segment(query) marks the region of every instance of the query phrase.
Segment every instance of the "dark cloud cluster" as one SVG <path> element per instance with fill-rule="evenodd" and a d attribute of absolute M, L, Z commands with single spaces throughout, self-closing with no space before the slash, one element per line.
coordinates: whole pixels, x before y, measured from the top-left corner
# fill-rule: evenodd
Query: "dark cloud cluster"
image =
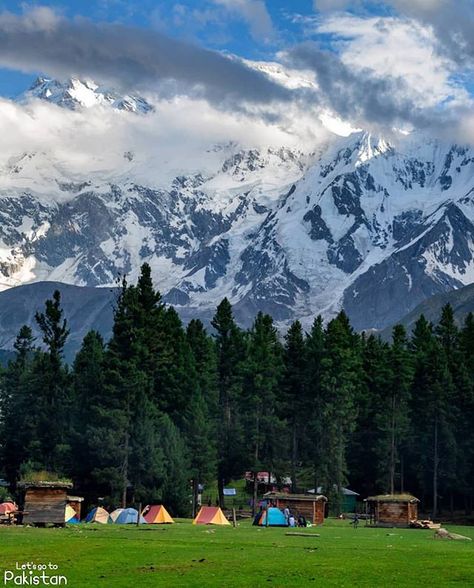
<path fill-rule="evenodd" d="M 309 42 L 293 48 L 287 54 L 288 61 L 295 67 L 315 71 L 318 83 L 318 101 L 342 117 L 358 125 L 370 122 L 376 125 L 402 126 L 409 123 L 417 127 L 425 127 L 431 124 L 432 120 L 425 110 L 415 106 L 404 81 L 400 78 L 376 77 L 368 70 L 355 70 L 347 66 L 333 53 L 321 50 L 316 44 Z"/>
<path fill-rule="evenodd" d="M 290 92 L 261 73 L 247 66 L 241 61 L 201 47 L 168 37 L 159 32 L 116 24 L 96 23 L 86 19 L 69 20 L 57 17 L 48 9 L 38 9 L 18 17 L 9 13 L 0 14 L 0 65 L 29 72 L 40 71 L 59 78 L 66 78 L 72 75 L 100 80 L 122 88 L 153 88 L 164 82 L 175 81 L 180 89 L 200 94 L 213 103 L 234 103 L 245 102 L 257 104 L 268 104 L 274 101 L 282 102 L 290 99 Z"/>

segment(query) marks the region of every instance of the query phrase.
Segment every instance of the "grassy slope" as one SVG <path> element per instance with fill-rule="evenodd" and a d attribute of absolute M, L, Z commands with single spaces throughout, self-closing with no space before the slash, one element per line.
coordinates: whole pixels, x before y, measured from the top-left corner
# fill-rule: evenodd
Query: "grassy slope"
<path fill-rule="evenodd" d="M 347 521 L 328 522 L 324 527 L 307 529 L 307 533 L 320 533 L 320 537 L 287 537 L 284 528 L 260 529 L 243 524 L 237 528 L 192 526 L 188 520 L 172 526 L 139 527 L 79 525 L 66 529 L 0 528 L 0 582 L 3 586 L 3 570 L 13 568 L 16 562 L 54 563 L 59 565 L 59 572 L 67 576 L 69 587 L 92 587 L 205 586 L 307 586 L 367 587 L 474 586 L 474 542 L 446 542 L 433 540 L 433 531 L 351 528 Z M 455 531 L 474 538 L 474 527 L 449 527 Z"/>

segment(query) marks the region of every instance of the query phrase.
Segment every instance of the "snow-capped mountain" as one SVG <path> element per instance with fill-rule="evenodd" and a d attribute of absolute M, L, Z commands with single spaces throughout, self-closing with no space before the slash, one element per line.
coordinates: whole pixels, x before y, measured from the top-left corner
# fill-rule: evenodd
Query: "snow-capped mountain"
<path fill-rule="evenodd" d="M 72 78 L 63 83 L 56 80 L 39 76 L 29 89 L 19 99 L 24 101 L 33 98 L 38 98 L 68 109 L 75 110 L 100 105 L 108 105 L 115 109 L 144 114 L 153 111 L 153 106 L 142 97 L 135 95 L 123 95 L 115 91 L 102 87 L 91 81 Z"/>
<path fill-rule="evenodd" d="M 394 143 L 361 131 L 333 141 L 309 154 L 294 148 L 245 149 L 235 143 L 212 145 L 202 153 L 200 170 L 180 162 L 180 173 L 170 174 L 169 169 L 125 151 L 116 171 L 84 170 L 71 176 L 46 152 L 23 153 L 11 157 L 0 173 L 0 281 L 4 288 L 34 281 L 51 280 L 86 286 L 113 286 L 118 274 L 128 273 L 133 280 L 142 261 L 150 262 L 157 284 L 167 300 L 179 307 L 207 316 L 225 295 L 233 302 L 239 317 L 248 322 L 258 309 L 269 312 L 282 324 L 299 317 L 307 327 L 318 312 L 328 317 L 344 306 L 356 328 L 382 328 L 395 322 L 429 296 L 474 283 L 474 152 L 464 147 L 446 144 L 420 136 L 400 137 Z M 42 82 L 34 95 L 71 108 L 70 98 L 85 106 L 90 103 L 80 93 L 56 91 L 54 81 Z M 95 96 L 106 96 L 96 88 L 84 86 Z"/>

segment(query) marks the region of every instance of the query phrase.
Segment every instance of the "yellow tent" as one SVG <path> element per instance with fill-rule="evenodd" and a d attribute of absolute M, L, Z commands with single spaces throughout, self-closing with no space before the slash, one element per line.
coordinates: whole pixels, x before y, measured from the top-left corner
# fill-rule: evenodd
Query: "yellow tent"
<path fill-rule="evenodd" d="M 148 506 L 143 510 L 142 515 L 147 523 L 152 524 L 159 524 L 174 523 L 174 521 L 167 511 L 163 505 L 154 505 L 152 506 Z"/>
<path fill-rule="evenodd" d="M 65 522 L 79 522 L 75 511 L 70 505 L 66 505 L 65 510 Z"/>
<path fill-rule="evenodd" d="M 231 525 L 219 507 L 215 507 L 203 506 L 200 510 L 196 517 L 193 521 L 193 524 L 204 524 L 227 525 Z"/>
<path fill-rule="evenodd" d="M 85 522 L 91 523 L 96 522 L 94 523 L 107 524 L 109 521 L 109 514 L 104 508 L 100 507 L 96 507 L 90 511 L 85 520 Z"/>

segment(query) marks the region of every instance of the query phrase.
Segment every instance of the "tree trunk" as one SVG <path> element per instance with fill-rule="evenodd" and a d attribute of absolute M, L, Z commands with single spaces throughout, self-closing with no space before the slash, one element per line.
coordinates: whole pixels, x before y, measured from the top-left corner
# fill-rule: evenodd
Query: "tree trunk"
<path fill-rule="evenodd" d="M 439 465 L 438 442 L 438 417 L 436 414 L 434 425 L 434 449 L 433 480 L 433 518 L 437 517 L 438 511 L 438 469 Z"/>
<path fill-rule="evenodd" d="M 254 460 L 255 470 L 253 474 L 253 496 L 252 515 L 255 516 L 256 510 L 256 504 L 258 497 L 258 478 L 257 473 L 259 458 L 259 418 L 258 414 L 260 410 L 258 406 L 257 411 L 256 420 L 256 438 L 254 452 Z"/>
<path fill-rule="evenodd" d="M 390 452 L 390 466 L 389 470 L 390 492 L 393 495 L 395 492 L 395 472 L 396 450 L 395 422 L 395 394 L 392 394 L 391 419 L 391 429 Z"/>
<path fill-rule="evenodd" d="M 297 492 L 297 478 L 296 474 L 297 462 L 297 435 L 296 424 L 297 423 L 293 422 L 292 450 L 291 465 L 291 472 L 292 492 L 295 493 Z"/>
<path fill-rule="evenodd" d="M 126 508 L 127 498 L 128 476 L 129 447 L 129 435 L 128 430 L 125 436 L 125 442 L 124 453 L 125 451 L 124 459 L 122 467 L 122 508 Z"/>

